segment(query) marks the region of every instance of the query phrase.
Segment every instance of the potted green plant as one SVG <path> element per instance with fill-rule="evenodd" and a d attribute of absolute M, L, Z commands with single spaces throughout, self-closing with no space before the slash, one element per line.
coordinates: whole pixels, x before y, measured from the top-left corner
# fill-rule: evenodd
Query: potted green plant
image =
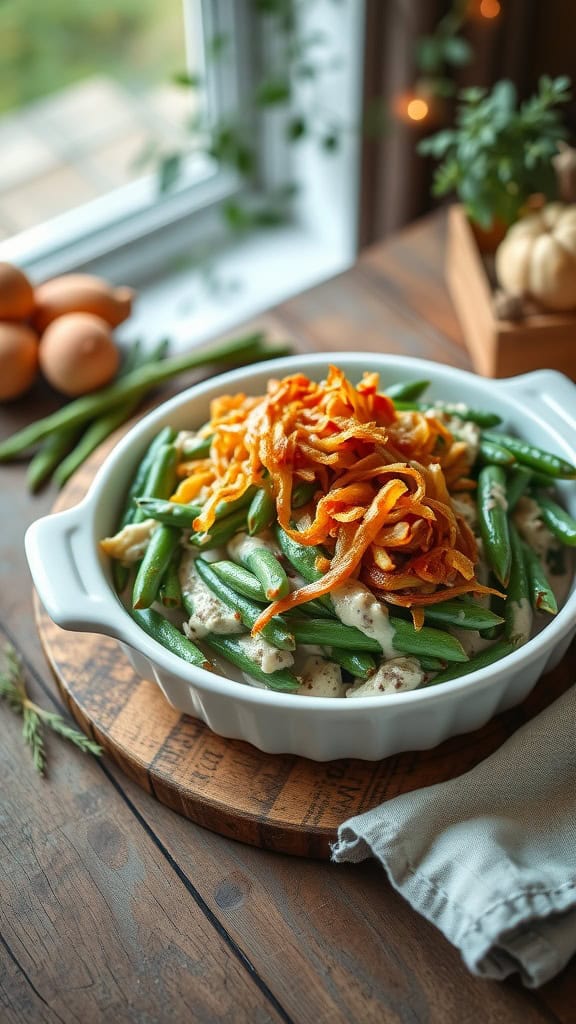
<path fill-rule="evenodd" d="M 433 183 L 434 195 L 455 194 L 459 200 L 449 207 L 445 267 L 447 284 L 475 370 L 487 376 L 504 376 L 548 366 L 576 376 L 576 350 L 573 343 L 576 321 L 576 312 L 548 312 L 518 295 L 509 295 L 497 290 L 493 254 L 509 228 L 532 208 L 565 196 L 559 188 L 559 152 L 566 134 L 560 108 L 570 97 L 568 78 L 541 78 L 536 95 L 519 104 L 514 86 L 505 80 L 496 84 L 491 91 L 470 88 L 461 94 L 453 127 L 438 132 L 420 143 L 420 151 L 439 160 Z M 572 159 L 575 151 L 563 152 Z"/>
<path fill-rule="evenodd" d="M 551 199 L 557 196 L 557 180 L 552 160 L 566 134 L 559 107 L 570 99 L 570 80 L 565 77 L 542 77 L 535 95 L 520 104 L 513 83 L 506 81 L 497 82 L 490 92 L 481 88 L 470 88 L 460 94 L 453 127 L 442 130 L 420 143 L 419 151 L 440 161 L 434 176 L 433 194 L 439 196 L 455 193 L 461 202 L 482 249 L 492 250 L 508 228 L 521 214 L 535 194 Z"/>

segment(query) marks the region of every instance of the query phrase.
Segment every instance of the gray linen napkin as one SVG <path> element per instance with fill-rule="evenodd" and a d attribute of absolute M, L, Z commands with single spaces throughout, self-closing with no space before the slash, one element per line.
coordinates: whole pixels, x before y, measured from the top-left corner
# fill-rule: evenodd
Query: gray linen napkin
<path fill-rule="evenodd" d="M 340 825 L 332 860 L 358 862 L 373 856 L 381 861 L 393 886 L 458 948 L 470 971 L 483 977 L 502 980 L 517 970 L 528 987 L 538 987 L 561 970 L 576 951 L 576 686 L 511 736 L 498 751 L 467 773 L 455 779 L 397 797 Z"/>

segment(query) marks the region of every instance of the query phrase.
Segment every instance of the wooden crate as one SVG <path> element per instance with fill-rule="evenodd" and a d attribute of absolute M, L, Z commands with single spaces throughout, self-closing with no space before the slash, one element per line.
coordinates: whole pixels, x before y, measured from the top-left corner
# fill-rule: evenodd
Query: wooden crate
<path fill-rule="evenodd" d="M 490 377 L 503 377 L 541 368 L 553 368 L 572 378 L 576 378 L 576 314 L 544 314 L 532 315 L 521 321 L 498 320 L 493 311 L 491 285 L 474 235 L 462 206 L 455 204 L 449 209 L 446 260 L 445 266 L 447 286 L 461 324 L 474 368 L 479 374 Z"/>

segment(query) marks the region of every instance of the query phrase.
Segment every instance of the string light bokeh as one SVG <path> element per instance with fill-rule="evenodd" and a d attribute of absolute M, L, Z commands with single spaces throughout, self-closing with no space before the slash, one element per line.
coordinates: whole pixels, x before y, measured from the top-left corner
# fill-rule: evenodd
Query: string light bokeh
<path fill-rule="evenodd" d="M 429 75 L 414 83 L 413 88 L 397 96 L 392 103 L 394 117 L 405 124 L 422 125 L 425 121 L 428 126 L 439 124 L 446 109 L 445 95 L 440 87 L 440 82 L 445 83 L 445 76 L 438 74 L 437 79 Z M 467 19 L 484 19 L 491 22 L 502 14 L 502 6 L 499 0 L 473 0 L 463 9 L 461 0 L 455 0 L 453 11 L 449 16 L 452 20 L 451 38 L 456 38 Z M 441 27 L 447 22 L 445 18 L 436 29 L 436 39 L 446 40 L 446 30 Z"/>

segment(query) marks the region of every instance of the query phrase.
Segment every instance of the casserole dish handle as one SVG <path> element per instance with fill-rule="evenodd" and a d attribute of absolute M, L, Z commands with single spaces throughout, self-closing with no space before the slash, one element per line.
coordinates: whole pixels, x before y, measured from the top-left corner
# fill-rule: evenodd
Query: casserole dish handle
<path fill-rule="evenodd" d="M 97 546 L 89 528 L 90 518 L 86 513 L 85 502 L 70 509 L 41 518 L 30 526 L 25 537 L 26 553 L 34 584 L 41 601 L 52 620 L 63 629 L 101 633 L 123 640 L 122 611 L 120 604 L 116 611 L 105 582 L 96 552 Z"/>
<path fill-rule="evenodd" d="M 562 373 L 552 370 L 538 370 L 515 377 L 493 382 L 497 387 L 500 383 L 506 391 L 522 399 L 526 399 L 530 410 L 545 417 L 547 421 L 553 424 L 569 443 L 573 445 L 576 428 L 576 385 Z"/>

